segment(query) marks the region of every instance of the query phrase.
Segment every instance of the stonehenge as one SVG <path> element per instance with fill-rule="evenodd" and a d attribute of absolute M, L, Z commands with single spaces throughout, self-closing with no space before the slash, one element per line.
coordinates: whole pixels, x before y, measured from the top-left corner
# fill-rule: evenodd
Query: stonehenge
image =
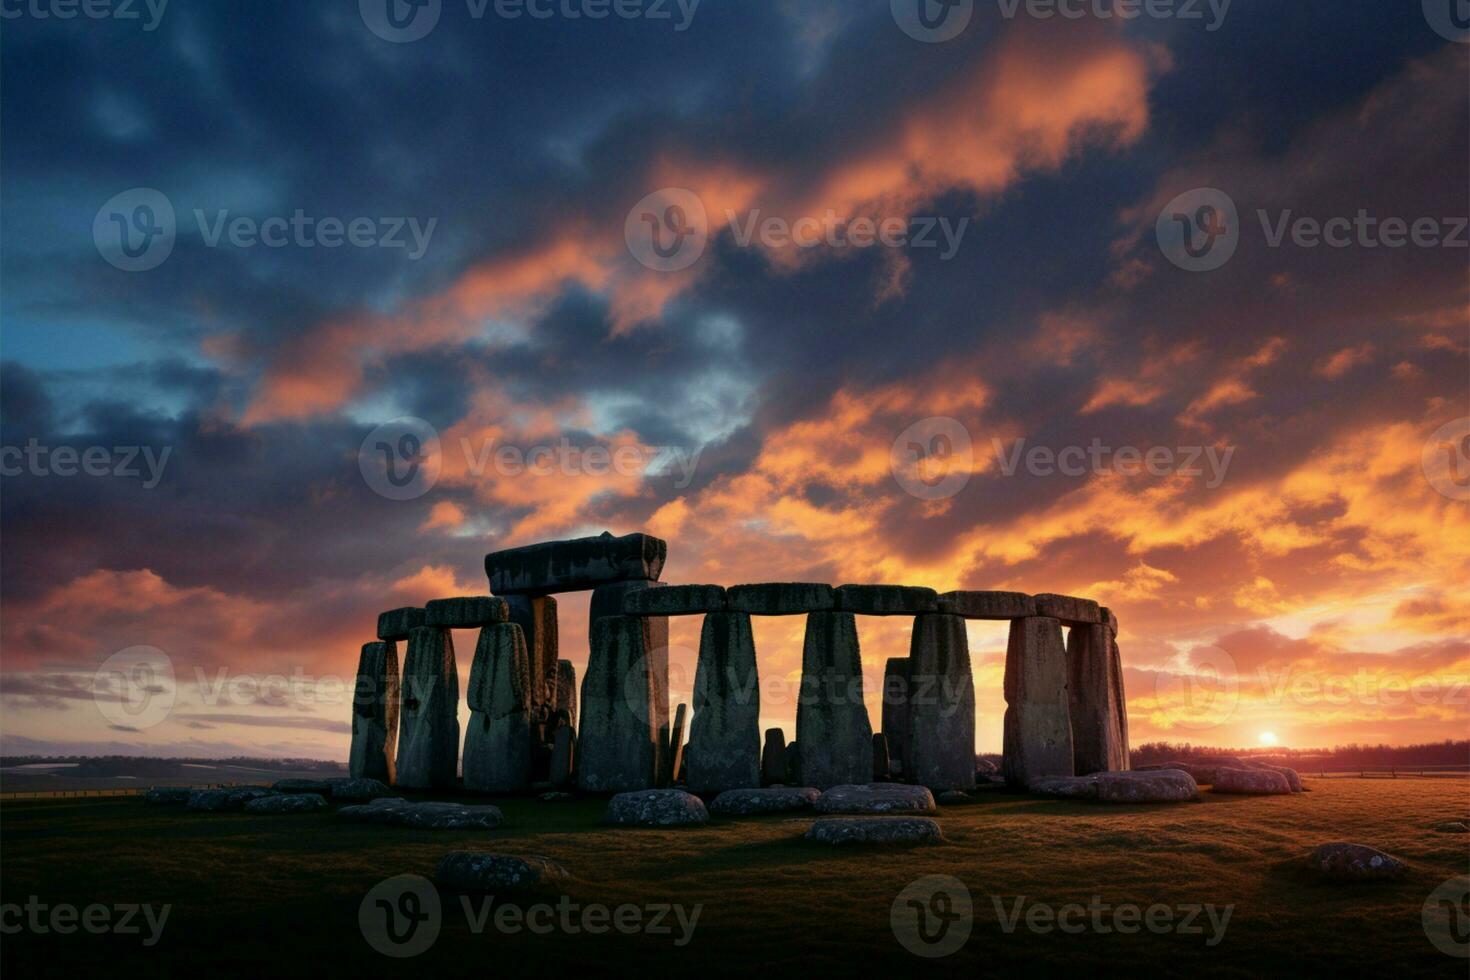
<path fill-rule="evenodd" d="M 966 626 L 969 621 L 1010 622 L 1005 664 L 1002 774 L 1010 788 L 1058 795 L 1061 788 L 1136 787 L 1117 778 L 1129 770 L 1127 719 L 1116 614 L 1092 599 L 1059 594 L 935 589 L 911 585 L 772 582 L 732 585 L 661 583 L 668 545 L 650 534 L 604 535 L 528 545 L 485 555 L 488 595 L 444 598 L 379 614 L 375 640 L 361 647 L 352 715 L 351 776 L 407 789 L 507 793 L 575 788 L 590 793 L 659 793 L 676 787 L 708 798 L 775 785 L 802 787 L 800 793 L 888 786 L 927 794 L 962 793 L 976 787 L 976 699 Z M 806 617 L 793 739 L 777 727 L 761 730 L 761 691 L 752 616 Z M 858 617 L 907 617 L 912 623 L 908 656 L 887 658 L 882 675 L 880 728 L 868 717 Z M 668 679 L 670 618 L 702 616 L 693 700 L 671 716 Z M 587 665 L 580 672 L 559 648 L 557 595 L 590 591 Z M 479 630 L 466 691 L 468 718 L 461 744 L 459 685 L 452 631 Z M 398 643 L 407 643 L 400 679 Z"/>

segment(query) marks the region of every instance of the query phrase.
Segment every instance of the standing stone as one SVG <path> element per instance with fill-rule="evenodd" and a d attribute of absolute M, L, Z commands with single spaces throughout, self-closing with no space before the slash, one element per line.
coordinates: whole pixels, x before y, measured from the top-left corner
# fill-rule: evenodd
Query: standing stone
<path fill-rule="evenodd" d="M 641 618 L 650 673 L 654 686 L 656 717 L 659 735 L 660 774 L 666 773 L 669 759 L 665 758 L 670 747 L 668 688 L 668 661 L 669 627 L 668 616 L 651 616 Z M 662 586 L 651 578 L 611 583 L 599 586 L 592 593 L 589 616 L 589 637 L 594 636 L 595 620 L 609 616 L 621 616 L 624 599 L 627 595 Z"/>
<path fill-rule="evenodd" d="M 577 697 L 576 670 L 574 664 L 568 660 L 558 660 L 557 665 L 557 689 L 554 708 L 556 712 L 567 712 L 567 723 L 575 728 L 577 716 Z"/>
<path fill-rule="evenodd" d="M 685 732 L 687 705 L 681 703 L 677 707 L 664 754 L 662 780 L 663 786 L 672 786 L 680 777 L 685 755 Z"/>
<path fill-rule="evenodd" d="M 716 793 L 731 789 L 758 787 L 761 781 L 760 696 L 756 657 L 749 613 L 717 612 L 706 615 L 702 628 L 694 691 L 694 711 L 688 752 L 689 790 L 698 793 Z"/>
<path fill-rule="evenodd" d="M 398 748 L 396 780 L 398 786 L 413 789 L 452 788 L 455 784 L 458 766 L 459 732 L 458 714 L 459 684 L 452 640 L 449 629 L 417 626 L 410 632 L 401 688 L 400 737 Z"/>
<path fill-rule="evenodd" d="M 625 599 L 630 593 L 660 587 L 661 583 L 646 578 L 598 585 L 592 592 L 589 607 L 589 636 L 592 621 L 605 616 L 623 615 Z"/>
<path fill-rule="evenodd" d="M 916 617 L 911 640 L 910 664 L 909 731 L 906 741 L 906 781 L 929 788 L 933 792 L 974 789 L 975 781 L 975 696 L 964 617 L 945 614 L 925 614 Z"/>
<path fill-rule="evenodd" d="M 779 728 L 766 729 L 764 745 L 761 758 L 761 783 L 768 786 L 786 781 L 788 772 L 787 749 L 783 730 Z"/>
<path fill-rule="evenodd" d="M 886 735 L 881 732 L 873 733 L 873 779 L 878 782 L 887 781 L 892 778 L 889 747 Z"/>
<path fill-rule="evenodd" d="M 576 757 L 576 735 L 571 725 L 562 725 L 556 729 L 550 767 L 550 783 L 559 790 L 574 785 Z"/>
<path fill-rule="evenodd" d="M 859 642 L 853 613 L 815 612 L 808 615 L 803 652 L 803 671 L 797 714 L 797 740 L 800 744 L 800 777 L 797 784 L 824 789 L 836 785 L 869 782 L 872 771 L 872 730 L 864 702 Z"/>
<path fill-rule="evenodd" d="M 512 595 L 505 597 L 509 610 L 509 621 L 520 627 L 526 645 L 530 680 L 532 717 L 534 721 L 546 721 L 555 709 L 558 662 L 558 633 L 557 600 L 551 596 L 534 596 Z"/>
<path fill-rule="evenodd" d="M 1121 667 L 1112 631 L 1105 625 L 1073 626 L 1067 640 L 1068 688 L 1075 774 L 1082 776 L 1097 772 L 1124 771 L 1130 769 L 1126 730 L 1126 707 L 1122 685 Z"/>
<path fill-rule="evenodd" d="M 1004 692 L 1007 706 L 1004 717 L 1003 773 L 1008 785 L 1024 790 L 1034 778 L 1074 775 L 1066 660 L 1059 621 L 1048 617 L 1027 617 L 1011 622 L 1006 661 Z"/>
<path fill-rule="evenodd" d="M 653 677 L 650 673 L 645 631 L 639 619 L 624 616 L 602 617 L 594 623 L 589 662 L 583 681 L 580 702 L 581 720 L 578 744 L 578 782 L 581 790 L 595 792 L 625 792 L 653 788 L 657 782 L 660 748 Z"/>
<path fill-rule="evenodd" d="M 362 644 L 354 694 L 349 772 L 352 778 L 371 778 L 391 785 L 395 777 L 395 758 L 399 716 L 399 675 L 396 643 L 391 641 Z"/>
<path fill-rule="evenodd" d="M 907 657 L 887 659 L 882 696 L 881 723 L 882 730 L 887 738 L 891 771 L 904 773 L 907 750 L 910 674 L 910 661 Z"/>
<path fill-rule="evenodd" d="M 794 740 L 787 744 L 785 753 L 787 766 L 784 782 L 790 785 L 800 785 L 801 772 L 800 755 L 800 745 Z"/>
<path fill-rule="evenodd" d="M 530 677 L 526 646 L 520 628 L 512 622 L 482 627 L 470 674 L 467 703 L 471 711 L 464 743 L 463 780 L 465 790 L 484 792 L 518 792 L 527 789 L 531 781 L 532 751 Z"/>

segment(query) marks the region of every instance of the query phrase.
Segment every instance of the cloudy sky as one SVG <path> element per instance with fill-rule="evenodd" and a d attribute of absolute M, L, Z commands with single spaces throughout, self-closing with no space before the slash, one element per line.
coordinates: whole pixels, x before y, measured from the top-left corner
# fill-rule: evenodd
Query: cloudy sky
<path fill-rule="evenodd" d="M 1074 4 L 1065 18 L 1023 3 L 884 0 L 406 2 L 137 3 L 96 18 L 39 0 L 7 6 L 0 32 L 4 489 L 0 499 L 0 750 L 347 757 L 350 703 L 341 691 L 381 609 L 485 590 L 484 552 L 549 538 L 642 529 L 669 539 L 666 582 L 884 582 L 1090 595 L 1119 614 L 1133 737 L 1231 745 L 1417 741 L 1462 736 L 1470 719 L 1470 420 L 1470 139 L 1470 45 L 1458 42 L 1447 3 L 1243 0 L 1158 6 L 1174 16 L 1115 17 L 1126 5 Z M 756 623 L 766 723 L 791 725 L 802 621 Z M 971 624 L 981 750 L 999 750 L 1004 624 Z M 907 622 L 860 622 L 872 710 L 884 658 L 907 652 Z M 586 663 L 586 595 L 561 600 L 562 657 Z M 673 624 L 675 696 L 691 687 L 698 620 Z M 416 481 L 395 487 L 379 454 L 418 445 Z M 457 636 L 463 677 L 475 638 Z"/>

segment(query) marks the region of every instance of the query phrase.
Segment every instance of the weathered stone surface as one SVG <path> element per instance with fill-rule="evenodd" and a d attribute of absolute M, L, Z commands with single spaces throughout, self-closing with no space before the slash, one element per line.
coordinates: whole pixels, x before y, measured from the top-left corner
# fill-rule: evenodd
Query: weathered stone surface
<path fill-rule="evenodd" d="M 1108 607 L 1100 607 L 1099 613 L 1102 625 L 1106 626 L 1115 638 L 1119 631 L 1118 619 L 1112 610 Z"/>
<path fill-rule="evenodd" d="M 505 597 L 509 611 L 510 621 L 520 627 L 526 645 L 531 687 L 532 721 L 546 721 L 555 710 L 559 644 L 558 615 L 557 600 L 551 596 L 538 597 L 514 595 Z"/>
<path fill-rule="evenodd" d="M 483 829 L 497 829 L 504 821 L 504 816 L 500 808 L 490 805 L 470 806 L 449 802 L 413 802 L 396 798 L 383 798 L 366 804 L 343 807 L 337 811 L 337 817 L 348 821 L 436 830 Z"/>
<path fill-rule="evenodd" d="M 540 856 L 523 856 L 482 852 L 456 851 L 445 855 L 436 866 L 434 881 L 441 886 L 463 892 L 486 892 L 496 894 L 561 892 L 571 881 L 571 876 L 562 865 Z"/>
<path fill-rule="evenodd" d="M 546 594 L 590 589 L 605 583 L 637 579 L 658 580 L 668 552 L 664 540 L 640 533 L 616 537 L 605 531 L 601 536 L 541 543 L 488 554 L 484 561 L 491 592 L 497 595 L 522 594 Z"/>
<path fill-rule="evenodd" d="M 425 625 L 430 627 L 453 628 L 478 628 L 508 621 L 510 607 L 504 598 L 491 596 L 470 596 L 433 600 L 427 603 L 425 609 Z"/>
<path fill-rule="evenodd" d="M 271 785 L 271 789 L 278 793 L 289 794 L 312 794 L 331 795 L 331 784 L 326 779 L 286 778 L 277 781 Z"/>
<path fill-rule="evenodd" d="M 689 787 L 693 792 L 712 793 L 760 785 L 760 693 L 755 651 L 749 614 L 717 611 L 706 616 L 702 628 L 694 691 L 694 712 L 688 749 Z"/>
<path fill-rule="evenodd" d="M 892 773 L 888 743 L 885 734 L 881 732 L 875 732 L 872 737 L 873 749 L 873 781 L 884 781 L 892 778 Z"/>
<path fill-rule="evenodd" d="M 909 732 L 906 739 L 905 780 L 937 792 L 950 789 L 967 790 L 975 786 L 975 698 L 965 621 L 956 615 L 926 614 L 915 618 L 911 639 L 910 662 Z"/>
<path fill-rule="evenodd" d="M 1121 665 L 1112 634 L 1102 625 L 1072 627 L 1067 639 L 1066 654 L 1068 673 L 1069 714 L 1072 732 L 1074 772 L 1078 775 L 1129 770 L 1130 766 L 1126 732 L 1126 706 Z"/>
<path fill-rule="evenodd" d="M 1034 596 L 1037 616 L 1056 619 L 1068 626 L 1099 624 L 1102 620 L 1100 606 L 1096 601 L 1078 597 L 1054 594 L 1038 594 Z"/>
<path fill-rule="evenodd" d="M 568 660 L 558 660 L 557 665 L 557 686 L 554 704 L 554 711 L 566 712 L 568 723 L 575 728 L 577 717 L 577 676 L 574 664 Z"/>
<path fill-rule="evenodd" d="M 787 744 L 785 753 L 787 765 L 787 770 L 785 782 L 791 785 L 800 785 L 800 772 L 801 768 L 800 757 L 800 748 L 798 742 L 794 740 Z"/>
<path fill-rule="evenodd" d="M 574 785 L 576 758 L 576 737 L 574 729 L 569 724 L 557 728 L 555 733 L 549 771 L 551 785 L 558 787 L 568 787 Z"/>
<path fill-rule="evenodd" d="M 827 814 L 863 814 L 930 813 L 936 812 L 936 804 L 932 794 L 926 787 L 891 783 L 866 783 L 834 786 L 822 793 L 814 805 L 817 812 Z"/>
<path fill-rule="evenodd" d="M 520 792 L 529 787 L 532 775 L 531 684 L 527 650 L 521 630 L 514 622 L 486 626 L 481 630 L 471 669 L 468 691 L 469 717 L 463 751 L 463 785 L 466 790 L 477 792 Z"/>
<path fill-rule="evenodd" d="M 761 781 L 764 786 L 776 783 L 784 783 L 788 777 L 787 748 L 783 729 L 777 728 L 766 729 L 761 758 Z"/>
<path fill-rule="evenodd" d="M 459 683 L 451 635 L 446 629 L 423 627 L 412 630 L 405 660 L 401 693 L 400 730 L 396 768 L 397 786 L 418 789 L 453 787 L 457 778 L 459 743 Z"/>
<path fill-rule="evenodd" d="M 185 807 L 190 810 L 209 812 L 240 811 L 252 800 L 276 796 L 275 791 L 262 787 L 230 787 L 215 789 L 204 789 L 191 791 Z"/>
<path fill-rule="evenodd" d="M 144 802 L 152 805 L 186 805 L 190 797 L 195 790 L 191 787 L 152 787 L 144 795 Z"/>
<path fill-rule="evenodd" d="M 324 796 L 314 793 L 291 793 L 257 798 L 247 802 L 244 807 L 245 811 L 252 814 L 271 815 L 293 814 L 328 809 L 328 802 Z"/>
<path fill-rule="evenodd" d="M 833 845 L 862 844 L 909 844 L 942 843 L 944 838 L 936 821 L 921 817 L 866 817 L 862 818 L 828 818 L 815 821 L 805 834 L 806 840 Z"/>
<path fill-rule="evenodd" d="M 1198 798 L 1198 789 L 1194 779 L 1187 773 L 1177 770 L 1103 772 L 1074 777 L 1045 777 L 1033 780 L 1030 786 L 1031 792 L 1056 798 L 1085 800 L 1110 803 L 1164 803 L 1190 801 Z"/>
<path fill-rule="evenodd" d="M 381 781 L 370 778 L 335 778 L 326 780 L 331 798 L 336 801 L 353 802 L 366 802 L 381 798 L 391 798 L 396 796 L 392 789 Z"/>
<path fill-rule="evenodd" d="M 404 607 L 380 613 L 378 621 L 377 636 L 382 641 L 399 641 L 408 639 L 413 629 L 425 626 L 426 612 L 422 607 Z"/>
<path fill-rule="evenodd" d="M 361 650 L 354 690 L 349 772 L 354 778 L 370 778 L 392 784 L 396 776 L 396 752 L 399 726 L 400 694 L 397 646 L 395 640 L 363 644 Z"/>
<path fill-rule="evenodd" d="M 1435 824 L 1433 829 L 1437 832 L 1444 833 L 1470 833 L 1470 824 L 1465 821 L 1444 821 Z"/>
<path fill-rule="evenodd" d="M 968 619 L 991 620 L 1006 620 L 1030 617 L 1037 615 L 1035 598 L 1026 593 L 1003 591 L 971 591 L 962 590 L 945 593 L 939 597 L 938 612 L 961 616 Z"/>
<path fill-rule="evenodd" d="M 1074 775 L 1066 660 L 1060 623 L 1051 617 L 1029 617 L 1011 621 L 1004 680 L 1004 693 L 1007 704 L 1003 728 L 1003 772 L 1010 787 L 1024 789 L 1037 778 Z"/>
<path fill-rule="evenodd" d="M 881 714 L 881 728 L 887 739 L 891 771 L 907 776 L 906 760 L 909 729 L 910 661 L 907 657 L 886 659 Z"/>
<path fill-rule="evenodd" d="M 621 616 L 599 618 L 594 625 L 589 662 L 583 681 L 580 701 L 581 719 L 578 743 L 578 782 L 581 790 L 595 792 L 622 792 L 652 788 L 657 780 L 660 751 L 653 678 L 650 674 L 644 620 Z"/>
<path fill-rule="evenodd" d="M 1297 771 L 1291 768 L 1258 762 L 1251 762 L 1248 768 L 1271 771 L 1279 773 L 1285 777 L 1292 792 L 1297 793 L 1306 792 L 1305 788 Z"/>
<path fill-rule="evenodd" d="M 623 608 L 628 597 L 634 594 L 666 588 L 656 581 L 640 579 L 601 585 L 593 589 L 589 607 L 589 632 L 592 624 L 597 618 L 615 615 L 624 615 Z"/>
<path fill-rule="evenodd" d="M 833 610 L 835 605 L 834 591 L 830 585 L 817 583 L 766 583 L 735 586 L 728 590 L 728 607 L 733 612 L 770 616 L 806 614 Z"/>
<path fill-rule="evenodd" d="M 1212 787 L 1214 792 L 1221 793 L 1252 795 L 1288 795 L 1292 792 L 1290 784 L 1286 777 L 1280 773 L 1268 770 L 1221 767 L 1217 769 Z"/>
<path fill-rule="evenodd" d="M 705 824 L 708 820 L 708 812 L 703 802 L 696 796 L 684 791 L 675 789 L 653 789 L 640 791 L 619 793 L 610 800 L 605 819 L 607 823 L 623 826 L 664 827 Z"/>
<path fill-rule="evenodd" d="M 627 615 L 644 616 L 665 616 L 698 615 L 727 610 L 727 591 L 720 585 L 670 585 L 656 590 L 631 591 L 624 596 L 622 612 Z"/>
<path fill-rule="evenodd" d="M 1368 846 L 1345 842 L 1335 842 L 1318 846 L 1309 859 L 1309 866 L 1325 879 L 1336 881 L 1361 881 L 1395 879 L 1406 875 L 1409 869 L 1402 861 L 1384 852 Z"/>
<path fill-rule="evenodd" d="M 841 585 L 834 590 L 834 610 L 862 615 L 880 616 L 913 615 L 936 612 L 938 608 L 938 594 L 931 588 L 894 585 Z"/>
<path fill-rule="evenodd" d="M 670 708 L 668 696 L 668 664 L 669 622 L 667 617 L 649 616 L 635 619 L 643 631 L 647 668 L 652 683 L 654 720 L 658 734 L 656 753 L 658 758 L 655 785 L 666 784 L 671 781 L 673 759 L 669 755 L 672 746 Z M 596 636 L 595 625 L 597 620 L 606 616 L 625 618 L 620 612 L 623 594 L 646 591 L 660 584 L 642 581 L 601 587 L 593 592 L 592 610 L 589 620 L 589 637 Z M 599 593 L 611 592 L 611 598 L 599 599 Z M 636 586 L 628 591 L 624 586 Z"/>
<path fill-rule="evenodd" d="M 683 767 L 685 752 L 685 736 L 687 712 L 687 706 L 682 703 L 677 706 L 671 725 L 662 761 L 661 785 L 670 786 L 676 781 Z"/>
<path fill-rule="evenodd" d="M 811 809 L 821 792 L 813 787 L 782 787 L 735 789 L 722 792 L 714 799 L 709 808 L 715 814 L 735 816 Z"/>
<path fill-rule="evenodd" d="M 802 678 L 797 711 L 797 740 L 801 745 L 798 783 L 824 789 L 835 785 L 867 782 L 872 774 L 872 731 L 864 701 L 859 642 L 854 617 L 852 613 L 816 612 L 808 617 L 804 641 Z"/>

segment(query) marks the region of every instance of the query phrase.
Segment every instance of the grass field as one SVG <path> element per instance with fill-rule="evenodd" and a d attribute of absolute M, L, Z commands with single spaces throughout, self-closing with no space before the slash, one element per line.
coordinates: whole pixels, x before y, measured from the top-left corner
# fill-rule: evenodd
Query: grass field
<path fill-rule="evenodd" d="M 549 804 L 531 798 L 502 801 L 507 824 L 495 833 L 418 831 L 340 823 L 328 814 L 267 817 L 201 814 L 124 799 L 10 802 L 0 810 L 0 902 L 169 904 L 173 906 L 156 946 L 144 949 L 141 936 L 38 934 L 28 929 L 2 937 L 6 975 L 197 974 L 211 962 L 235 971 L 448 970 L 453 975 L 527 968 L 564 977 L 639 970 L 697 969 L 707 976 L 856 965 L 866 972 L 939 968 L 1052 974 L 1087 969 L 1200 976 L 1264 974 L 1465 976 L 1466 965 L 1431 946 L 1421 923 L 1421 907 L 1436 885 L 1470 871 L 1470 839 L 1433 831 L 1434 823 L 1470 815 L 1470 780 L 1308 780 L 1311 794 L 1250 799 L 1206 794 L 1200 804 L 1106 808 L 1000 794 L 944 810 L 939 819 L 950 843 L 907 850 L 832 850 L 801 841 L 806 823 L 780 816 L 715 822 L 694 831 L 611 830 L 598 826 L 605 804 L 593 799 Z M 702 905 L 691 941 L 677 947 L 678 926 L 668 935 L 473 932 L 457 895 L 443 895 L 443 929 L 429 951 L 398 966 L 368 947 L 358 924 L 359 905 L 375 883 L 403 872 L 430 876 L 440 855 L 459 848 L 546 855 L 564 864 L 578 879 L 570 894 L 577 903 Z M 917 877 L 947 874 L 964 881 L 973 898 L 974 928 L 962 950 L 938 962 L 917 959 L 896 941 L 889 910 L 899 892 Z M 1088 924 L 1080 934 L 1003 926 L 1016 909 L 1092 903 L 1107 907 L 1166 905 L 1177 922 L 1193 905 L 1231 911 L 1222 937 L 1202 913 L 1189 932 L 1099 933 Z M 1347 886 L 1319 883 L 1299 863 L 1316 844 L 1337 839 L 1373 845 L 1406 860 L 1412 872 L 1402 881 Z"/>

